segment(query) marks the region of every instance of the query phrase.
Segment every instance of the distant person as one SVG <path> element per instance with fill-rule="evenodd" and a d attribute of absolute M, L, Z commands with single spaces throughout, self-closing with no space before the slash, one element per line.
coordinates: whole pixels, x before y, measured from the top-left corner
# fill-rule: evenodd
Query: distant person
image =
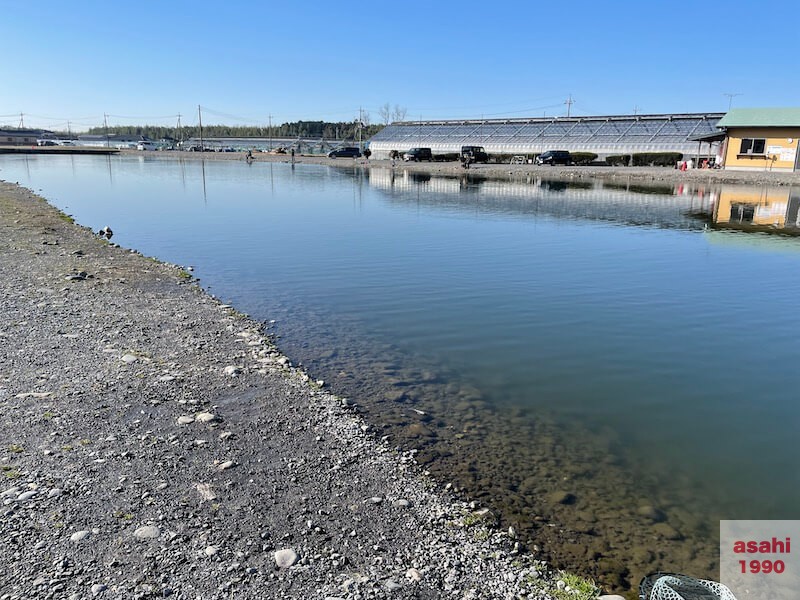
<path fill-rule="evenodd" d="M 291 150 L 291 162 L 294 163 L 295 161 L 295 150 L 293 147 Z"/>
<path fill-rule="evenodd" d="M 363 154 L 367 162 L 368 162 L 371 155 L 371 152 L 368 147 L 367 149 L 364 150 Z"/>

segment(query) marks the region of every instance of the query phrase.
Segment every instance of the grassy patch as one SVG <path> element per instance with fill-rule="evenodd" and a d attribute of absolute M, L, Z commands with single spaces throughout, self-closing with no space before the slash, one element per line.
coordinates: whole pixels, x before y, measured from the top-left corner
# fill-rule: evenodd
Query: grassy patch
<path fill-rule="evenodd" d="M 20 453 L 24 452 L 24 448 L 21 446 L 17 444 L 10 444 L 8 447 L 8 451 L 11 453 Z"/>
<path fill-rule="evenodd" d="M 566 584 L 565 590 L 558 590 L 554 591 L 554 596 L 559 600 L 592 600 L 596 598 L 600 591 L 600 589 L 593 580 L 586 579 L 570 573 L 562 572 L 560 579 Z"/>
<path fill-rule="evenodd" d="M 20 472 L 12 467 L 4 466 L 3 469 L 3 473 L 6 479 L 13 480 L 17 479 L 21 476 Z"/>

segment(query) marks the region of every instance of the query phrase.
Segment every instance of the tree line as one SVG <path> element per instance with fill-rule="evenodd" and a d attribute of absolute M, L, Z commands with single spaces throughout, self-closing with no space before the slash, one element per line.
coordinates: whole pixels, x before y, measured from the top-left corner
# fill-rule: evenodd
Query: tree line
<path fill-rule="evenodd" d="M 359 122 L 296 121 L 271 127 L 255 126 L 203 125 L 202 137 L 283 138 L 295 138 L 358 139 Z M 149 125 L 117 125 L 105 127 L 92 127 L 87 133 L 97 135 L 114 134 L 143 136 L 153 140 L 166 139 L 180 139 L 199 138 L 201 133 L 199 126 L 169 127 Z M 366 139 L 374 135 L 383 128 L 384 124 L 370 124 L 368 121 L 361 123 L 361 138 Z"/>

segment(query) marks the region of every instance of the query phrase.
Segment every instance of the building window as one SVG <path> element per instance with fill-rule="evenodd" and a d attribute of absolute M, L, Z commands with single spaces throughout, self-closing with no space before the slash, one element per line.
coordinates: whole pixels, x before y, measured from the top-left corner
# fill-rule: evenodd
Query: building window
<path fill-rule="evenodd" d="M 742 138 L 739 154 L 745 155 L 746 154 L 750 154 L 763 155 L 765 152 L 765 139 Z"/>

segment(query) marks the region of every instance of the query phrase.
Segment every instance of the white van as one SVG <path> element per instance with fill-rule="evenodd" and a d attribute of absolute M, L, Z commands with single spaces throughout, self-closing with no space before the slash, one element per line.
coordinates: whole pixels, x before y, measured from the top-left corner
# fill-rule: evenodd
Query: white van
<path fill-rule="evenodd" d="M 136 149 L 140 151 L 153 151 L 158 149 L 156 142 L 146 141 L 139 141 L 136 146 Z"/>

